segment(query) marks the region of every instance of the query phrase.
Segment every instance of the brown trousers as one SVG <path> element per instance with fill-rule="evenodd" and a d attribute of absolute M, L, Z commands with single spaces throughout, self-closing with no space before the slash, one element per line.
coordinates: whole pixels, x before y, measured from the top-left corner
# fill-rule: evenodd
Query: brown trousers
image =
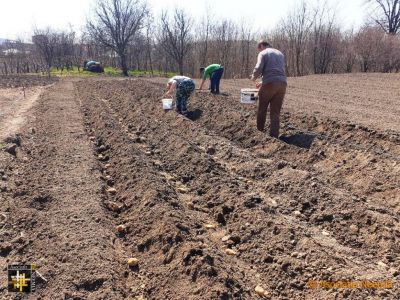
<path fill-rule="evenodd" d="M 257 118 L 257 126 L 258 130 L 263 131 L 265 126 L 268 106 L 270 105 L 270 136 L 278 138 L 279 134 L 280 122 L 280 113 L 285 95 L 286 91 L 287 84 L 284 82 L 273 82 L 268 84 L 261 86 L 259 90 L 259 100 Z"/>

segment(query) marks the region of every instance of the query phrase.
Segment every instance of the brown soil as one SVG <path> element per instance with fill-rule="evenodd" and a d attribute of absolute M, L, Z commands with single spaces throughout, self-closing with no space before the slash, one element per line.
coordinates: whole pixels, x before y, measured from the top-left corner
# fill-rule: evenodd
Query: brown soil
<path fill-rule="evenodd" d="M 25 122 L 26 115 L 35 102 L 39 97 L 44 87 L 31 87 L 25 89 L 21 88 L 7 89 L 0 89 L 0 139 L 2 140 L 13 133 L 18 132 L 19 127 Z"/>
<path fill-rule="evenodd" d="M 160 98 L 165 83 L 158 80 L 102 80 L 95 78 L 76 82 L 66 79 L 48 89 L 40 98 L 29 121 L 22 130 L 22 140 L 15 157 L 4 152 L 0 153 L 0 172 L 8 177 L 2 181 L 3 227 L 0 237 L 1 265 L 16 261 L 36 262 L 39 270 L 49 281 L 39 283 L 34 299 L 256 299 L 255 286 L 261 285 L 271 299 L 399 299 L 400 236 L 399 215 L 400 132 L 396 126 L 384 127 L 380 121 L 369 125 L 367 117 L 340 111 L 338 102 L 323 101 L 330 109 L 321 107 L 313 90 L 297 96 L 297 102 L 306 105 L 314 101 L 311 111 L 299 109 L 294 103 L 295 91 L 304 85 L 297 79 L 291 82 L 282 122 L 282 140 L 273 139 L 255 129 L 255 106 L 240 104 L 238 89 L 247 82 L 224 81 L 224 95 L 214 96 L 199 91 L 190 99 L 191 114 L 188 119 L 162 110 Z M 365 280 L 394 282 L 394 289 L 309 289 L 310 280 L 321 281 Z M 326 92 L 322 87 L 328 77 L 309 77 L 325 93 L 340 98 L 331 87 L 349 79 L 345 76 L 331 76 Z M 387 101 L 394 109 L 379 110 L 380 120 L 387 119 L 389 124 L 399 100 L 394 90 Z M 139 260 L 138 266 L 130 268 L 126 262 L 132 256 Z M 3 288 L 0 292 L 5 299 L 14 299 Z M 396 75 L 385 79 L 389 83 L 396 84 Z M 126 226 L 122 233 L 116 230 L 117 224 Z M 375 83 L 375 74 L 364 78 Z M 0 281 L 6 282 L 5 274 L 0 274 Z M 234 255 L 228 255 L 226 249 L 233 250 Z"/>
<path fill-rule="evenodd" d="M 400 123 L 397 118 L 400 114 L 400 74 L 363 74 L 328 75 L 317 75 L 293 78 L 289 78 L 289 86 L 285 99 L 284 110 L 293 113 L 300 113 L 315 117 L 320 116 L 347 121 L 367 126 L 371 128 L 383 130 L 394 130 L 399 133 L 400 127 Z M 221 92 L 226 93 L 236 101 L 240 101 L 240 88 L 254 88 L 253 83 L 249 80 L 239 79 L 241 80 L 222 80 L 221 85 Z M 165 79 L 159 78 L 155 78 L 150 81 L 165 84 Z"/>
<path fill-rule="evenodd" d="M 0 75 L 0 88 L 12 88 L 23 87 L 28 88 L 26 87 L 41 86 L 45 86 L 58 81 L 59 77 L 52 77 L 50 78 L 46 76 L 28 75 Z"/>

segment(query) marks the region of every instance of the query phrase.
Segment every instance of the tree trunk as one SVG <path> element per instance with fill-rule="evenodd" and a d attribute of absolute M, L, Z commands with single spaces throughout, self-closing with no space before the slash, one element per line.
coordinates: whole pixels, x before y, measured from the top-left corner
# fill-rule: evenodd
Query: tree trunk
<path fill-rule="evenodd" d="M 151 54 L 150 48 L 148 52 L 148 57 L 150 70 L 152 75 L 154 75 L 153 72 L 153 68 Z"/>
<path fill-rule="evenodd" d="M 183 58 L 181 58 L 178 63 L 179 65 L 179 73 L 182 77 L 183 73 Z"/>
<path fill-rule="evenodd" d="M 300 50 L 298 49 L 296 49 L 296 72 L 297 76 L 302 76 L 302 74 L 300 70 Z"/>
<path fill-rule="evenodd" d="M 119 54 L 120 58 L 121 68 L 124 76 L 129 76 L 128 71 L 128 69 L 126 59 L 126 55 L 124 54 Z"/>

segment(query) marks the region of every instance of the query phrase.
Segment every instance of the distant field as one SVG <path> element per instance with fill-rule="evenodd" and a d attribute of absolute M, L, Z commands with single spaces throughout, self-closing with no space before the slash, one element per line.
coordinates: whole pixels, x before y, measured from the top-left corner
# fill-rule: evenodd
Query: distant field
<path fill-rule="evenodd" d="M 317 75 L 294 78 L 289 78 L 289 82 L 283 110 L 294 113 L 304 113 L 314 117 L 323 116 L 345 120 L 383 130 L 400 130 L 400 74 L 384 74 L 378 73 L 364 74 L 359 73 L 355 74 L 329 75 Z M 221 91 L 226 92 L 236 101 L 240 102 L 240 89 L 245 88 L 254 87 L 252 82 L 246 79 L 234 80 L 221 80 Z M 150 79 L 155 82 L 165 82 L 162 78 Z"/>
<path fill-rule="evenodd" d="M 36 75 L 0 75 L 0 88 L 14 88 L 23 87 L 44 86 L 55 82 L 58 81 L 58 77 L 54 77 L 48 78 L 48 76 L 43 76 L 35 74 Z"/>
<path fill-rule="evenodd" d="M 112 67 L 104 67 L 104 74 L 101 74 L 85 71 L 81 67 L 78 71 L 78 67 L 74 66 L 73 68 L 68 70 L 64 69 L 61 73 L 61 70 L 54 67 L 51 70 L 51 76 L 64 76 L 85 77 L 89 77 L 102 75 L 115 76 L 122 76 L 122 72 L 121 69 Z M 128 73 L 132 76 L 148 76 L 152 75 L 157 76 L 167 76 L 167 77 L 176 75 L 175 73 L 169 72 L 166 73 L 161 71 L 155 70 L 151 73 L 150 71 L 136 70 L 129 70 Z"/>

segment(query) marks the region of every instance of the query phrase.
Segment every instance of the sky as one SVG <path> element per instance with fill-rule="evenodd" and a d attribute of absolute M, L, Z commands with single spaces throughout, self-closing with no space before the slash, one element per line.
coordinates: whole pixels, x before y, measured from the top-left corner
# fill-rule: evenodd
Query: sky
<path fill-rule="evenodd" d="M 94 5 L 94 0 L 0 0 L 0 38 L 14 39 L 19 38 L 29 40 L 34 26 L 40 28 L 48 26 L 58 29 L 65 29 L 71 27 L 78 32 L 83 26 Z M 260 32 L 265 32 L 272 28 L 290 11 L 294 9 L 300 0 L 212 0 L 147 0 L 154 14 L 158 16 L 163 9 L 173 8 L 177 6 L 182 8 L 194 18 L 199 20 L 208 9 L 215 18 L 228 18 L 238 22 L 244 21 Z M 360 26 L 364 23 L 366 11 L 365 0 L 320 0 L 327 1 L 328 5 L 336 9 L 339 23 L 346 29 Z M 311 4 L 319 0 L 304 0 Z"/>

